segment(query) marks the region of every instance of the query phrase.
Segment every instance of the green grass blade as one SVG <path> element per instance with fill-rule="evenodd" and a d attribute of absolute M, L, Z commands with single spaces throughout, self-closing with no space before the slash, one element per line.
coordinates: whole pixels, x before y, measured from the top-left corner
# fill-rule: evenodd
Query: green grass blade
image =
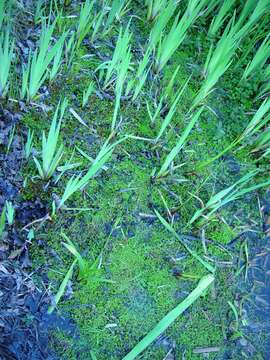
<path fill-rule="evenodd" d="M 5 205 L 2 210 L 2 211 L 0 219 L 0 238 L 1 238 L 3 233 L 5 229 L 6 219 L 6 210 Z"/>
<path fill-rule="evenodd" d="M 52 313 L 59 302 L 62 296 L 64 295 L 68 282 L 72 277 L 74 266 L 75 266 L 77 262 L 77 258 L 76 260 L 74 260 L 71 266 L 65 276 L 58 290 L 56 296 L 55 294 L 54 303 L 48 309 L 47 313 L 50 314 Z"/>
<path fill-rule="evenodd" d="M 122 359 L 124 360 L 133 360 L 142 352 L 176 320 L 181 314 L 199 298 L 214 281 L 214 276 L 209 274 L 203 277 L 199 282 L 196 288 L 178 305 L 163 318 L 143 339 Z"/>
<path fill-rule="evenodd" d="M 222 26 L 227 17 L 227 13 L 231 10 L 234 5 L 235 0 L 224 0 L 224 1 L 220 8 L 218 13 L 213 19 L 210 26 L 208 33 L 211 36 L 215 36 L 218 31 Z"/>
<path fill-rule="evenodd" d="M 74 256 L 78 262 L 79 267 L 81 275 L 85 274 L 86 266 L 86 262 L 77 250 L 75 246 L 65 233 L 61 232 L 61 236 L 68 242 L 63 244 Z"/>
<path fill-rule="evenodd" d="M 183 133 L 178 141 L 176 145 L 171 151 L 166 158 L 165 161 L 161 167 L 160 171 L 158 172 L 157 177 L 160 177 L 165 175 L 170 165 L 179 152 L 180 152 L 184 145 L 186 141 L 188 136 L 195 124 L 198 120 L 203 110 L 203 106 L 193 115 L 190 121 L 186 127 Z"/>

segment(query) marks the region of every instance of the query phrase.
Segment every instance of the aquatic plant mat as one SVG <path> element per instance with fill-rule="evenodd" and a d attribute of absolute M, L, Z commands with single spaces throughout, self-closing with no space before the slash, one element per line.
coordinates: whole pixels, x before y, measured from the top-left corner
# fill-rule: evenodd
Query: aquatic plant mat
<path fill-rule="evenodd" d="M 73 0 L 0 0 L 0 359 L 127 360 L 268 359 L 270 352 L 270 187 L 269 168 L 270 146 L 270 33 L 270 0 L 249 1 L 227 0 Z"/>

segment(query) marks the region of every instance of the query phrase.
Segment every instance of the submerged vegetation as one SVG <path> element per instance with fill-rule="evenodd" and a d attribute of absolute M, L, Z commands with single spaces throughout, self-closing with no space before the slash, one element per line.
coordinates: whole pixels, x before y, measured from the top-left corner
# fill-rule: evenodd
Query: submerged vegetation
<path fill-rule="evenodd" d="M 263 194 L 269 189 L 270 125 L 270 0 L 181 0 L 98 0 L 70 1 L 66 0 L 12 1 L 0 0 L 0 85 L 1 125 L 0 206 L 0 250 L 3 269 L 11 261 L 28 270 L 45 302 L 43 313 L 53 322 L 59 314 L 74 324 L 71 333 L 56 327 L 47 338 L 56 359 L 198 359 L 202 358 L 263 359 L 266 334 L 258 332 L 259 346 L 249 337 L 245 306 L 248 292 L 237 290 L 240 282 L 247 286 L 253 273 L 251 255 L 258 248 L 247 239 L 250 232 L 262 238 L 264 226 L 269 225 L 261 206 Z M 31 315 L 22 322 L 31 325 L 36 319 Z M 21 359 L 34 357 L 28 353 Z"/>

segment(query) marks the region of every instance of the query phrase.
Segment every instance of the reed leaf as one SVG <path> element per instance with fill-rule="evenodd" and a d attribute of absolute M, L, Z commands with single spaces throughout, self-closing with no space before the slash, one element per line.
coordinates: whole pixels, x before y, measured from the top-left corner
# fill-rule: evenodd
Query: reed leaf
<path fill-rule="evenodd" d="M 10 35 L 8 31 L 4 33 L 0 34 L 0 65 L 1 63 L 0 70 L 0 96 L 4 96 L 6 93 L 8 89 L 8 83 L 10 71 L 13 55 L 14 45 L 14 41 L 10 39 Z"/>
<path fill-rule="evenodd" d="M 169 32 L 160 40 L 159 45 L 157 50 L 156 67 L 156 71 L 159 72 L 164 68 L 168 61 L 183 41 L 185 38 L 188 30 L 199 16 L 204 6 L 207 4 L 208 0 L 189 0 L 186 10 L 180 19 L 180 13 L 176 16 L 172 26 Z"/>
<path fill-rule="evenodd" d="M 213 90 L 214 87 L 220 78 L 226 71 L 230 66 L 232 62 L 238 43 L 236 40 L 234 27 L 233 26 L 234 18 L 232 18 L 224 31 L 222 36 L 215 47 L 212 44 L 209 50 L 205 64 L 204 69 L 205 78 L 198 93 L 195 98 L 193 102 L 192 109 L 197 106 L 201 104 Z"/>
<path fill-rule="evenodd" d="M 62 118 L 63 118 L 64 112 L 67 106 L 67 102 L 65 98 L 60 107 L 60 103 L 59 103 L 55 112 L 53 118 L 47 138 L 44 131 L 42 137 L 42 156 L 41 163 L 37 158 L 33 157 L 38 170 L 39 174 L 42 179 L 48 179 L 52 176 L 56 169 L 62 157 L 63 153 L 63 144 L 57 147 L 59 136 Z"/>
<path fill-rule="evenodd" d="M 182 97 L 185 90 L 191 77 L 190 76 L 181 88 L 176 95 L 174 100 L 171 106 L 169 111 L 163 121 L 159 132 L 155 140 L 156 142 L 159 140 L 170 123 L 177 109 L 177 106 L 180 99 Z"/>
<path fill-rule="evenodd" d="M 258 49 L 255 55 L 252 60 L 246 67 L 242 77 L 245 80 L 257 71 L 263 68 L 263 67 L 270 57 L 270 33 L 264 40 Z"/>
<path fill-rule="evenodd" d="M 122 360 L 134 360 L 154 341 L 190 306 L 201 296 L 203 295 L 208 288 L 214 281 L 214 276 L 210 274 L 201 278 L 196 288 L 178 305 L 165 316 L 130 352 Z"/>
<path fill-rule="evenodd" d="M 167 156 L 157 175 L 158 178 L 166 175 L 170 166 L 174 159 L 179 153 L 185 144 L 188 137 L 191 131 L 195 124 L 198 120 L 204 108 L 200 108 L 194 115 L 192 115 L 191 119 L 185 129 L 183 133 L 180 137 L 176 145 L 175 146 Z"/>
<path fill-rule="evenodd" d="M 69 281 L 72 277 L 74 268 L 77 262 L 77 259 L 75 259 L 67 272 L 62 282 L 61 283 L 59 288 L 54 298 L 53 303 L 53 304 L 49 306 L 47 313 L 50 314 L 54 311 L 60 300 L 64 294 L 68 283 Z"/>
<path fill-rule="evenodd" d="M 190 220 L 189 225 L 193 224 L 199 217 L 203 216 L 208 219 L 211 215 L 217 211 L 222 207 L 230 202 L 238 199 L 245 194 L 260 188 L 270 185 L 270 180 L 259 184 L 248 187 L 244 187 L 250 180 L 254 178 L 254 176 L 258 174 L 258 170 L 254 170 L 245 175 L 232 185 L 225 189 L 220 191 L 211 197 L 203 208 L 197 210 Z"/>
<path fill-rule="evenodd" d="M 228 13 L 232 8 L 234 6 L 235 0 L 224 0 L 223 3 L 222 3 L 217 15 L 213 18 L 209 28 L 208 34 L 211 36 L 215 36 L 222 26 L 226 20 L 228 16 Z"/>

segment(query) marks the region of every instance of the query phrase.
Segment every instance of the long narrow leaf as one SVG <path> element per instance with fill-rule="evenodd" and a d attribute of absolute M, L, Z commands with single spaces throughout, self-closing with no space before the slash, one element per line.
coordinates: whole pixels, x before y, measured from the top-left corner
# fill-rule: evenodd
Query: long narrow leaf
<path fill-rule="evenodd" d="M 54 303 L 49 307 L 47 313 L 50 314 L 52 313 L 59 302 L 62 296 L 64 295 L 68 282 L 72 277 L 74 266 L 75 266 L 77 262 L 77 258 L 76 260 L 74 260 L 71 266 L 65 276 L 56 294 L 54 299 Z"/>
<path fill-rule="evenodd" d="M 210 274 L 203 277 L 199 282 L 196 288 L 178 305 L 163 318 L 143 339 L 122 359 L 125 360 L 133 360 L 140 354 L 171 325 L 174 321 L 206 291 L 209 286 L 213 283 L 214 279 L 213 275 Z"/>

